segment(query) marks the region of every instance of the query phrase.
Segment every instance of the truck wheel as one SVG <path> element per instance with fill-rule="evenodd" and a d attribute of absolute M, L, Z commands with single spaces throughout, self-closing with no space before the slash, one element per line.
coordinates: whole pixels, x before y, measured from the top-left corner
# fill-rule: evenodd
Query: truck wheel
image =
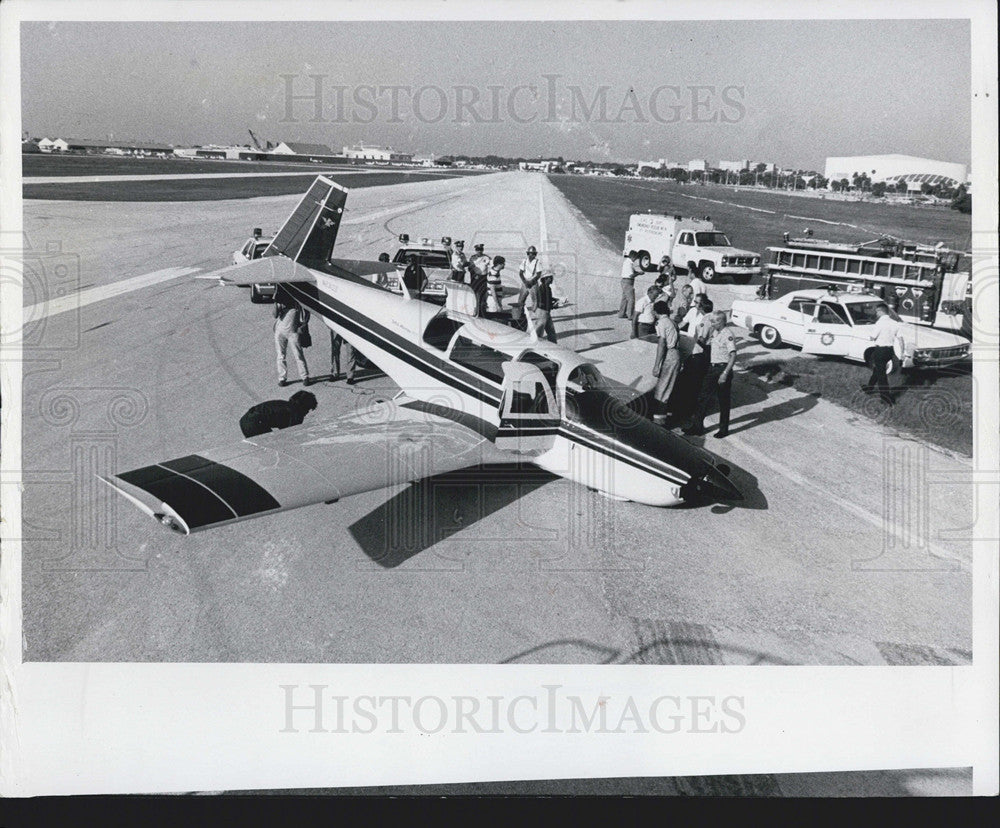
<path fill-rule="evenodd" d="M 736 274 L 732 276 L 733 283 L 742 285 L 748 284 L 752 277 L 750 274 Z"/>
<path fill-rule="evenodd" d="M 766 347 L 771 348 L 775 348 L 781 345 L 782 340 L 779 332 L 771 326 L 765 325 L 759 329 L 759 337 L 762 344 Z"/>
<path fill-rule="evenodd" d="M 715 277 L 715 267 L 710 263 L 702 263 L 699 273 L 699 276 L 704 282 L 709 283 L 713 281 Z"/>
<path fill-rule="evenodd" d="M 645 250 L 640 250 L 638 253 L 640 266 L 644 272 L 649 272 L 653 269 L 651 266 L 651 257 L 649 252 Z"/>

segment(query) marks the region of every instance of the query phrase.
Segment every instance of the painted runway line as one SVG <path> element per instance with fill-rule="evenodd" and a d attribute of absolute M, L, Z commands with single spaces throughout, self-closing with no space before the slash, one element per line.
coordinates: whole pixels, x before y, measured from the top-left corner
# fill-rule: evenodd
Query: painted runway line
<path fill-rule="evenodd" d="M 158 284 L 199 272 L 202 268 L 191 268 L 173 267 L 133 277 L 116 282 L 64 295 L 23 308 L 23 316 L 25 323 L 36 321 L 60 314 L 102 301 L 120 296 Z"/>

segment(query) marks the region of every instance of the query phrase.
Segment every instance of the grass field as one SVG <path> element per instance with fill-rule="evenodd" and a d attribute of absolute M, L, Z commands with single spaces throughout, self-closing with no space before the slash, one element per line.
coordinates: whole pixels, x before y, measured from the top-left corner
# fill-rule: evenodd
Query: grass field
<path fill-rule="evenodd" d="M 326 173 L 344 187 L 361 188 L 434 180 L 449 177 L 448 173 L 402 171 L 361 173 L 325 168 L 318 165 L 311 170 L 300 175 L 253 178 L 219 178 L 79 183 L 23 184 L 24 199 L 41 199 L 95 201 L 207 201 L 293 194 L 304 192 L 316 175 Z"/>
<path fill-rule="evenodd" d="M 736 246 L 762 253 L 768 245 L 780 244 L 782 231 L 800 235 L 803 227 L 812 226 L 817 237 L 846 241 L 864 241 L 885 233 L 912 241 L 930 244 L 940 240 L 967 250 L 971 228 L 971 217 L 948 209 L 825 200 L 716 186 L 679 185 L 672 182 L 624 180 L 553 174 L 550 179 L 615 248 L 622 248 L 630 214 L 648 211 L 700 216 L 710 215 Z M 788 384 L 805 393 L 816 394 L 882 424 L 971 457 L 973 445 L 973 378 L 968 366 L 936 371 L 907 372 L 892 378 L 894 403 L 892 407 L 859 391 L 871 372 L 866 367 L 839 360 L 796 356 L 789 358 L 756 360 L 747 367 L 769 383 Z"/>
<path fill-rule="evenodd" d="M 33 176 L 46 176 L 194 174 L 210 174 L 244 172 L 268 172 L 291 171 L 299 169 L 312 171 L 334 169 L 345 170 L 370 169 L 362 165 L 343 164 L 339 165 L 321 164 L 299 161 L 271 161 L 263 162 L 199 159 L 186 159 L 177 157 L 161 158 L 138 158 L 98 155 L 22 154 L 22 175 L 27 178 Z M 444 175 L 468 175 L 478 172 L 445 168 L 432 171 Z"/>
<path fill-rule="evenodd" d="M 615 248 L 622 248 L 631 214 L 648 211 L 689 216 L 710 216 L 717 227 L 726 232 L 734 246 L 764 254 L 766 247 L 781 244 L 783 231 L 799 237 L 806 226 L 812 228 L 816 237 L 845 242 L 870 240 L 885 234 L 915 242 L 933 244 L 940 240 L 961 250 L 971 247 L 971 217 L 945 207 L 924 207 L 830 200 L 716 185 L 686 185 L 650 179 L 636 180 L 553 174 L 549 179 L 586 217 Z"/>

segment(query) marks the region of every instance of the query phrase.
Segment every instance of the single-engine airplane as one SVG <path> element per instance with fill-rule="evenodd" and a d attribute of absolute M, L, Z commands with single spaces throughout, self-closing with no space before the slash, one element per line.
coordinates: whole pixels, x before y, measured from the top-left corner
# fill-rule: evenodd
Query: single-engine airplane
<path fill-rule="evenodd" d="M 393 264 L 333 258 L 333 250 L 348 191 L 322 175 L 315 181 L 260 258 L 204 276 L 232 285 L 277 284 L 286 297 L 300 303 L 385 372 L 402 390 L 392 399 L 337 418 L 320 419 L 213 449 L 101 478 L 160 524 L 183 534 L 383 488 L 473 466 L 524 461 L 615 498 L 661 507 L 696 499 L 708 502 L 743 499 L 717 457 L 651 422 L 627 405 L 618 388 L 578 353 L 515 328 L 476 315 L 477 299 L 470 286 L 454 283 L 444 307 L 392 292 L 363 277 L 396 269 Z"/>

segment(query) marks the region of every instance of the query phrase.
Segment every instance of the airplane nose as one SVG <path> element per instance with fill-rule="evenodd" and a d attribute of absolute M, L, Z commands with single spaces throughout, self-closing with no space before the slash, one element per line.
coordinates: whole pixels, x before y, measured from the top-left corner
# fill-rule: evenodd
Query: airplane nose
<path fill-rule="evenodd" d="M 717 466 L 708 465 L 702 474 L 692 477 L 685 485 L 681 487 L 680 494 L 685 501 L 700 500 L 711 500 L 740 501 L 745 498 L 728 476 L 729 468 L 723 465 Z"/>

